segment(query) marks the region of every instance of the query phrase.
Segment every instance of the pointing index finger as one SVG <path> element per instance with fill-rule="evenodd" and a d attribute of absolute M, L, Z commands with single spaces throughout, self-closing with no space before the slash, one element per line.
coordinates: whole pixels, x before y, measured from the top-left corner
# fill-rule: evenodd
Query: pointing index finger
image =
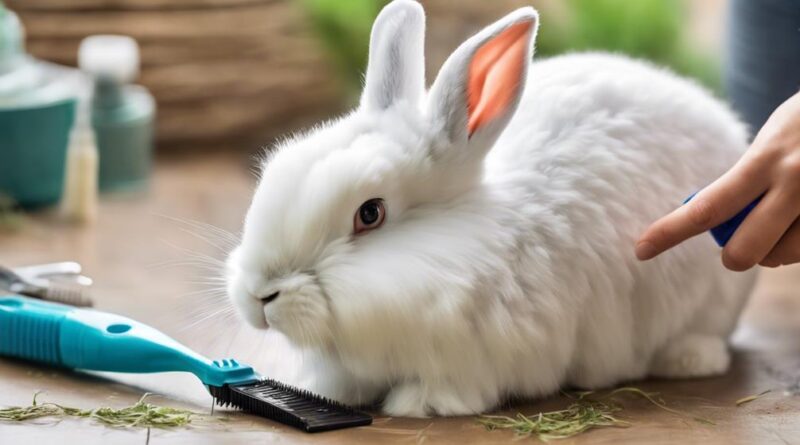
<path fill-rule="evenodd" d="M 766 188 L 767 175 L 751 174 L 745 171 L 750 165 L 740 162 L 716 181 L 698 193 L 692 200 L 653 223 L 642 235 L 636 245 L 636 256 L 641 260 L 651 259 L 666 250 L 696 235 L 706 231 L 724 222 L 734 216 L 762 193 Z"/>

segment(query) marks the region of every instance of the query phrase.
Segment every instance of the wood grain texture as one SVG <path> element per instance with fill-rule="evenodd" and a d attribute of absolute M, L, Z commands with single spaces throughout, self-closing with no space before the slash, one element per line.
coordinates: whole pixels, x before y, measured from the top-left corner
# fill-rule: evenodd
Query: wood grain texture
<path fill-rule="evenodd" d="M 7 5 L 19 13 L 27 30 L 29 51 L 37 57 L 68 65 L 75 65 L 78 45 L 83 38 L 92 34 L 125 34 L 136 38 L 141 47 L 142 73 L 139 82 L 151 90 L 158 103 L 158 139 L 162 146 L 221 144 L 254 148 L 299 125 L 310 123 L 340 107 L 341 99 L 336 76 L 297 3 L 290 0 L 11 0 Z"/>
<path fill-rule="evenodd" d="M 78 45 L 88 35 L 105 33 L 130 35 L 137 39 L 141 47 L 142 73 L 139 82 L 151 90 L 158 102 L 158 122 L 157 135 L 161 148 L 201 146 L 232 146 L 252 150 L 271 142 L 275 137 L 308 125 L 344 109 L 350 100 L 329 59 L 323 50 L 297 0 L 8 0 L 7 5 L 21 16 L 28 33 L 27 48 L 37 57 L 67 65 L 75 65 Z M 423 0 L 428 16 L 427 48 L 428 78 L 431 82 L 445 58 L 469 35 L 516 7 L 526 4 L 524 0 L 503 0 L 488 2 L 480 0 Z"/>

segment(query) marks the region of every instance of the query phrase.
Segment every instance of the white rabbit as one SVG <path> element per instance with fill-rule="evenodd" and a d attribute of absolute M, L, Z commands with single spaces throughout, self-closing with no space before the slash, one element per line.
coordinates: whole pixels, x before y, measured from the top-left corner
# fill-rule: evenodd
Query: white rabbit
<path fill-rule="evenodd" d="M 245 221 L 241 245 L 230 254 L 227 270 L 229 295 L 241 315 L 254 327 L 279 329 L 296 347 L 315 352 L 308 388 L 347 403 L 382 401 L 386 414 L 411 416 L 472 414 L 489 411 L 510 396 L 533 397 L 548 395 L 567 385 L 594 389 L 645 376 L 694 377 L 725 373 L 730 358 L 726 343 L 754 281 L 754 274 L 725 271 L 711 237 L 704 234 L 648 262 L 636 261 L 633 242 L 646 226 L 732 166 L 746 147 L 746 131 L 727 108 L 697 85 L 643 62 L 605 53 L 569 55 L 529 64 L 539 16 L 531 7 L 516 10 L 463 43 L 447 60 L 430 90 L 426 93 L 423 67 L 424 11 L 415 1 L 396 0 L 382 10 L 372 30 L 368 69 L 360 106 L 349 114 L 282 143 L 269 156 Z"/>

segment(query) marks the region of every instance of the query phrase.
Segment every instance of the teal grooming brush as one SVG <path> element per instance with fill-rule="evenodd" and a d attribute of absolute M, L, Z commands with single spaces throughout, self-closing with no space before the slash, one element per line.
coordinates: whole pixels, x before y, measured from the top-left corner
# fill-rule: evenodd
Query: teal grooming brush
<path fill-rule="evenodd" d="M 264 379 L 247 366 L 232 360 L 211 361 L 182 345 L 154 328 L 118 315 L 15 296 L 0 296 L 0 354 L 73 369 L 130 373 L 145 373 L 178 371 L 189 372 L 198 377 L 220 405 L 231 405 L 249 412 L 310 432 L 316 432 L 370 424 L 372 420 L 370 416 L 341 404 L 269 379 Z"/>

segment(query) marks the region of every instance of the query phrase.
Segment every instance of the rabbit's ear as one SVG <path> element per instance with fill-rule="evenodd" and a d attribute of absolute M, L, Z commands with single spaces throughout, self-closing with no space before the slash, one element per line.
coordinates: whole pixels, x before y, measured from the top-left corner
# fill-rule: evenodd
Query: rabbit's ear
<path fill-rule="evenodd" d="M 384 110 L 399 100 L 407 100 L 413 105 L 417 106 L 424 92 L 424 44 L 425 16 L 422 6 L 414 0 L 395 0 L 385 7 L 377 17 L 372 29 L 365 86 L 361 99 L 361 107 L 370 110 Z"/>
<path fill-rule="evenodd" d="M 429 96 L 428 111 L 437 130 L 443 132 L 448 143 L 438 149 L 463 149 L 464 144 L 470 145 L 470 153 L 458 153 L 456 157 L 471 157 L 476 154 L 483 156 L 503 130 L 516 109 L 522 94 L 533 49 L 532 45 L 538 26 L 538 16 L 534 8 L 526 7 L 515 11 L 486 28 L 462 44 L 446 61 L 432 87 Z"/>

